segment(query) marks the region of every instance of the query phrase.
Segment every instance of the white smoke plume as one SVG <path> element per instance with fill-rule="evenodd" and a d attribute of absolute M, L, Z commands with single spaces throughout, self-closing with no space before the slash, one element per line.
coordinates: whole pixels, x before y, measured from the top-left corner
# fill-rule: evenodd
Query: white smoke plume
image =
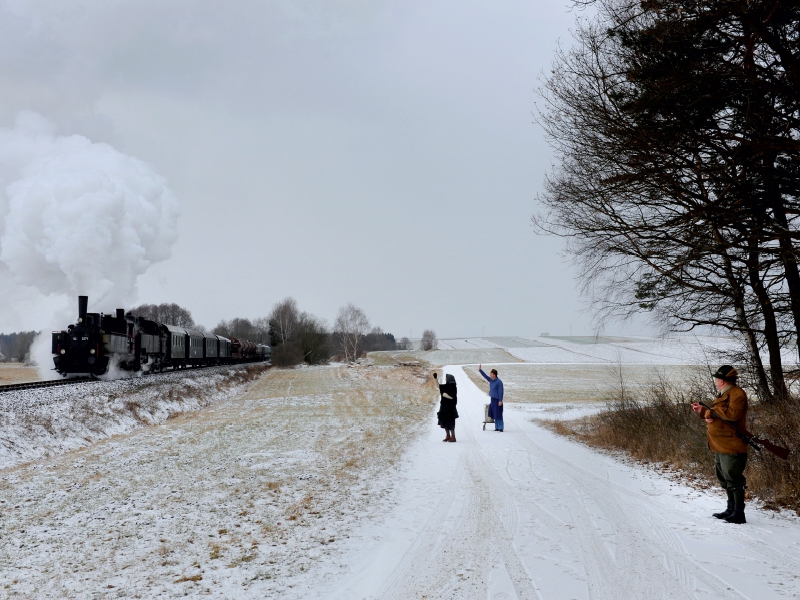
<path fill-rule="evenodd" d="M 68 319 L 76 316 L 77 295 L 90 296 L 90 305 L 102 310 L 128 306 L 136 297 L 137 278 L 154 264 L 169 258 L 172 246 L 177 238 L 178 203 L 165 180 L 144 163 L 103 143 L 95 143 L 80 135 L 58 136 L 52 123 L 40 115 L 30 112 L 19 113 L 14 129 L 0 129 L 0 313 L 20 315 L 20 302 L 70 306 Z M 40 324 L 43 332 L 49 339 L 49 327 L 65 327 L 62 313 Z M 8 328 L 9 318 L 0 318 L 0 325 Z"/>

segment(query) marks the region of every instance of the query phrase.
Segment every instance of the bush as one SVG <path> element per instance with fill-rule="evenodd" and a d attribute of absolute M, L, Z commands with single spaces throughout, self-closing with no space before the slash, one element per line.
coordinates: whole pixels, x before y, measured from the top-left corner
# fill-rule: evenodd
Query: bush
<path fill-rule="evenodd" d="M 330 357 L 331 348 L 330 345 L 330 335 L 324 322 L 308 313 L 302 312 L 298 321 L 296 334 L 297 344 L 303 360 L 309 364 L 320 364 L 327 363 Z"/>
<path fill-rule="evenodd" d="M 7 334 L 0 334 L 0 361 L 5 360 L 15 360 L 21 362 L 29 360 L 31 346 L 37 334 L 35 331 L 23 331 L 23 332 Z"/>
<path fill-rule="evenodd" d="M 695 382 L 680 388 L 661 378 L 632 394 L 623 384 L 610 393 L 605 410 L 591 418 L 553 427 L 560 433 L 567 431 L 594 446 L 625 451 L 638 460 L 661 464 L 681 471 L 691 479 L 702 481 L 714 487 L 718 485 L 714 472 L 714 454 L 708 449 L 705 422 L 694 414 L 689 404 L 698 399 L 710 402 L 707 383 Z M 759 498 L 770 508 L 785 507 L 800 511 L 800 403 L 799 399 L 773 404 L 756 403 L 751 397 L 748 412 L 748 429 L 757 437 L 769 438 L 773 443 L 791 450 L 788 461 L 780 460 L 765 449 L 760 453 L 750 450 L 748 465 L 745 474 L 748 480 L 748 492 Z"/>
<path fill-rule="evenodd" d="M 438 341 L 435 332 L 432 330 L 425 330 L 422 337 L 421 342 L 421 349 L 426 351 L 433 350 L 438 348 Z"/>
<path fill-rule="evenodd" d="M 271 362 L 273 366 L 286 367 L 294 366 L 303 362 L 303 352 L 292 343 L 287 343 L 279 346 L 272 351 L 271 358 Z"/>

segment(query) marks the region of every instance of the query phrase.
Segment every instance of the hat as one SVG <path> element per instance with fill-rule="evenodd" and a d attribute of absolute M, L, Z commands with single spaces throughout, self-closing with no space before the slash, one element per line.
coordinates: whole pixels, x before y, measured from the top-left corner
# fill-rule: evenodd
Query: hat
<path fill-rule="evenodd" d="M 738 376 L 738 372 L 733 366 L 727 365 L 723 365 L 714 373 L 713 377 L 725 381 L 729 383 L 736 383 Z"/>

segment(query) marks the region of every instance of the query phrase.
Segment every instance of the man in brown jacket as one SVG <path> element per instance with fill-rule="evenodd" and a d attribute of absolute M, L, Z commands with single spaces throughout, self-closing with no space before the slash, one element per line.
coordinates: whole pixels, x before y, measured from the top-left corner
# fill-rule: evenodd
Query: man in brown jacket
<path fill-rule="evenodd" d="M 707 422 L 708 447 L 715 453 L 716 476 L 729 497 L 726 511 L 712 515 L 731 523 L 746 523 L 744 511 L 744 498 L 747 478 L 742 474 L 746 466 L 748 445 L 737 437 L 733 429 L 700 404 L 692 403 L 692 409 Z M 714 375 L 715 385 L 719 393 L 712 405 L 713 410 L 723 419 L 732 422 L 740 431 L 747 432 L 746 421 L 748 403 L 746 393 L 737 385 L 738 373 L 735 368 L 728 364 L 720 367 Z"/>

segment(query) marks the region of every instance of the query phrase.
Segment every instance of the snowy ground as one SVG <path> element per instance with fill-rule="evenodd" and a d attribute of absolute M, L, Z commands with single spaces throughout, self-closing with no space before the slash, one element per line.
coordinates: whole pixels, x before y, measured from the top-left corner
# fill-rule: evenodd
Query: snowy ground
<path fill-rule="evenodd" d="M 504 390 L 510 402 L 560 403 L 601 401 L 609 398 L 609 391 L 620 387 L 620 375 L 627 390 L 633 390 L 650 384 L 660 376 L 677 385 L 681 382 L 688 382 L 699 375 L 709 379 L 707 368 L 680 365 L 604 364 L 550 364 L 522 363 L 495 365 L 504 383 Z M 465 370 L 479 387 L 486 388 L 487 384 L 477 371 L 477 364 Z M 485 372 L 491 368 L 486 365 Z"/>
<path fill-rule="evenodd" d="M 461 349 L 501 349 L 520 361 L 543 364 L 617 364 L 698 365 L 715 364 L 721 360 L 725 362 L 729 353 L 744 350 L 734 338 L 707 336 L 689 336 L 660 338 L 639 336 L 621 337 L 599 336 L 567 336 L 521 337 L 501 337 L 445 339 L 439 341 L 439 350 Z M 797 363 L 797 352 L 789 347 L 784 353 L 785 365 Z M 512 362 L 499 359 L 479 359 L 469 362 Z M 431 361 L 435 364 L 466 364 L 461 360 L 450 362 Z"/>
<path fill-rule="evenodd" d="M 330 367 L 269 371 L 242 395 L 173 417 L 162 424 L 107 438 L 94 446 L 0 471 L 0 597 L 63 598 L 208 596 L 218 598 L 305 598 L 327 575 L 347 568 L 336 557 L 343 540 L 372 515 L 385 514 L 389 493 L 400 477 L 399 458 L 434 409 L 436 396 L 426 371 L 409 369 Z M 326 571 L 317 567 L 326 560 Z"/>
<path fill-rule="evenodd" d="M 750 507 L 747 526 L 728 525 L 709 516 L 723 505 L 720 493 L 696 491 L 653 471 L 630 465 L 555 435 L 532 422 L 539 408 L 530 404 L 506 407 L 505 433 L 481 429 L 485 396 L 459 367 L 449 367 L 459 384 L 459 413 L 456 444 L 442 444 L 442 431 L 431 424 L 427 436 L 410 451 L 408 477 L 391 513 L 383 521 L 367 526 L 349 540 L 342 561 L 349 565 L 348 575 L 314 591 L 309 597 L 350 599 L 361 598 L 617 599 L 750 598 L 800 598 L 800 520 Z"/>
<path fill-rule="evenodd" d="M 128 432 L 134 429 L 161 423 L 182 412 L 192 411 L 235 396 L 244 390 L 246 383 L 263 371 L 266 365 L 251 365 L 225 366 L 149 375 L 109 381 L 91 382 L 64 386 L 0 393 L 0 469 L 35 459 L 54 455 L 86 446 L 108 437 Z"/>
<path fill-rule="evenodd" d="M 748 507 L 748 525 L 728 525 L 709 516 L 724 505 L 720 492 L 692 489 L 657 471 L 629 463 L 558 436 L 537 424 L 538 419 L 573 418 L 596 411 L 600 405 L 579 393 L 572 402 L 507 402 L 505 433 L 482 429 L 485 394 L 458 365 L 443 369 L 457 377 L 459 393 L 458 443 L 446 445 L 435 422 L 435 392 L 425 369 L 333 366 L 269 371 L 242 394 L 84 448 L 0 471 L 0 597 L 46 598 L 163 597 L 365 599 L 623 599 L 800 598 L 800 519 Z M 518 368 L 516 393 L 537 386 L 554 367 L 553 388 L 581 390 L 585 382 L 571 373 L 581 365 L 498 365 L 503 372 Z"/>

